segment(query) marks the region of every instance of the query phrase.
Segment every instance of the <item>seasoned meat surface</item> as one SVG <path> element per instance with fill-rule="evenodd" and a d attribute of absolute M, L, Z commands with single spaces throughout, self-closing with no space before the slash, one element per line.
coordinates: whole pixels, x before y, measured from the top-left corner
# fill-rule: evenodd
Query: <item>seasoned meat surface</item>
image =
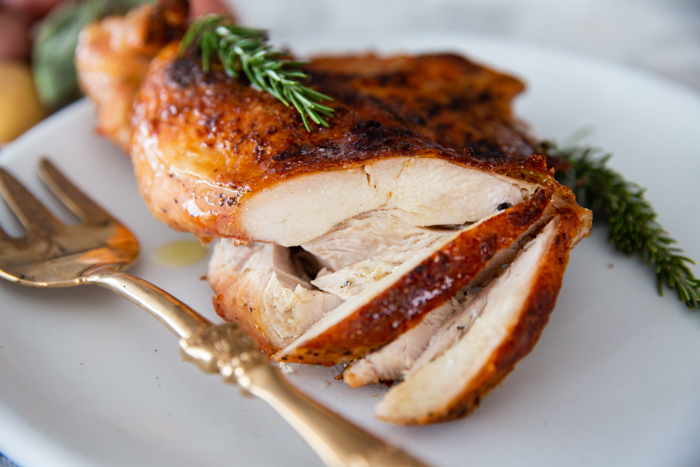
<path fill-rule="evenodd" d="M 446 302 L 463 288 L 478 278 L 489 262 L 508 249 L 550 212 L 552 193 L 540 189 L 529 201 L 519 204 L 456 233 L 419 255 L 406 262 L 387 276 L 325 315 L 302 335 L 276 354 L 274 358 L 281 361 L 318 364 L 330 366 L 357 358 L 386 344 L 420 323 L 427 313 Z"/>
<path fill-rule="evenodd" d="M 577 206 L 571 191 L 555 182 L 543 157 L 534 154 L 537 141 L 513 114 L 510 101 L 524 89 L 523 82 L 455 55 L 317 57 L 305 66 L 311 87 L 332 97 L 330 127 L 306 129 L 298 112 L 243 81 L 227 77 L 219 67 L 204 74 L 195 49 L 178 56 L 178 43 L 165 40 L 180 37 L 185 11 L 173 7 L 183 0 L 164 0 L 171 7 L 144 7 L 124 18 L 111 18 L 85 30 L 77 63 L 83 88 L 97 103 L 100 131 L 130 153 L 142 196 L 156 218 L 205 240 L 220 238 L 207 271 L 217 311 L 225 319 L 237 321 L 276 360 L 329 365 L 356 360 L 344 375 L 351 386 L 404 378 L 377 408 L 377 418 L 397 424 L 422 424 L 465 416 L 533 348 L 554 306 L 570 249 L 589 232 L 591 213 Z M 453 358 L 461 361 L 458 373 L 451 368 Z"/>
<path fill-rule="evenodd" d="M 478 407 L 481 400 L 490 390 L 497 386 L 534 347 L 553 310 L 568 260 L 572 240 L 577 236 L 583 219 L 570 209 L 564 208 L 518 256 L 502 275 L 480 293 L 463 311 L 469 325 L 457 340 L 447 328 L 431 346 L 440 349 L 434 352 L 427 350 L 431 358 L 420 358 L 406 376 L 404 381 L 391 389 L 375 408 L 375 416 L 381 420 L 397 424 L 422 424 L 446 421 L 465 416 Z"/>
<path fill-rule="evenodd" d="M 475 155 L 485 159 L 533 155 L 537 143 L 524 124 L 513 116 L 511 102 L 525 87 L 521 81 L 511 76 L 497 72 L 460 56 L 448 54 L 382 57 L 372 54 L 363 56 L 329 57 L 317 57 L 307 67 L 319 89 L 347 103 L 364 118 L 373 119 L 386 126 L 405 128 L 422 135 L 446 148 L 466 149 Z"/>
<path fill-rule="evenodd" d="M 491 104 L 477 102 L 474 106 L 457 106 L 452 119 L 483 128 L 471 147 L 462 139 L 439 132 L 440 119 L 451 113 L 448 101 L 425 125 L 406 125 L 386 107 L 400 97 L 388 96 L 386 102 L 370 94 L 384 89 L 380 78 L 372 83 L 349 77 L 339 65 L 343 60 L 322 60 L 312 71 L 320 80 L 310 84 L 334 97 L 330 104 L 336 111 L 329 128 L 316 127 L 310 133 L 304 128 L 300 115 L 271 96 L 215 71 L 205 75 L 193 57 L 178 58 L 174 43 L 163 50 L 152 63 L 133 107 L 131 153 L 142 194 L 155 216 L 179 229 L 191 231 L 200 237 L 231 237 L 240 241 L 270 241 L 290 246 L 311 240 L 341 221 L 384 205 L 387 199 L 372 200 L 372 186 L 362 187 L 359 180 L 368 177 L 363 168 L 391 158 L 435 159 L 497 179 L 504 174 L 514 177 L 507 182 L 515 187 L 519 181 L 552 183 L 543 157 L 524 156 L 532 151 L 512 119 L 505 103 L 522 87 L 519 83 L 453 56 L 404 57 L 392 65 L 392 69 L 411 66 L 411 73 L 426 69 L 422 89 L 426 100 L 439 98 L 449 86 L 430 94 L 428 83 L 431 74 L 443 69 L 447 75 L 463 73 L 460 81 L 495 82 Z M 316 208 L 315 218 L 322 218 L 320 208 L 334 216 L 320 232 L 301 233 L 298 238 L 284 238 L 278 233 L 265 231 Z M 383 59 L 346 57 L 346 63 L 358 63 L 357 74 L 361 74 L 364 66 L 371 75 Z M 280 206 L 292 191 L 297 200 L 284 208 L 287 217 L 268 213 L 272 205 Z M 330 196 L 316 197 L 314 205 L 297 196 L 310 189 L 317 192 L 330 191 Z M 462 145 L 459 150 L 446 149 L 429 136 Z M 450 188 L 441 181 L 425 187 L 421 193 Z M 325 199 L 338 207 L 316 206 Z M 492 142 L 490 150 L 482 152 L 486 139 Z M 344 89 L 363 85 L 349 95 Z M 461 136 L 477 134 L 476 130 L 460 132 Z M 413 68 L 422 61 L 431 66 Z M 495 90 L 511 87 L 499 95 Z M 475 115 L 466 119 L 471 107 Z M 288 181 L 294 189 L 283 188 Z M 324 62 L 329 70 L 321 73 Z M 390 190 L 380 196 L 389 197 Z"/>

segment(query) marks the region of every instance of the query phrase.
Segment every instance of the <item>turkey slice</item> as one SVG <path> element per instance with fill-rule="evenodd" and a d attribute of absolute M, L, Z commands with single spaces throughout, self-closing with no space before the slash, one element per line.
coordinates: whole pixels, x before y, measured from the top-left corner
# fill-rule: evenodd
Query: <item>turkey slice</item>
<path fill-rule="evenodd" d="M 440 347 L 440 352 L 425 351 L 435 354 L 429 361 L 420 360 L 415 368 L 410 371 L 403 382 L 393 387 L 376 407 L 374 415 L 381 420 L 397 424 L 421 424 L 444 421 L 465 416 L 479 405 L 481 398 L 501 381 L 534 346 L 547 322 L 560 288 L 571 244 L 581 226 L 581 219 L 570 209 L 564 208 L 517 257 L 501 276 L 480 292 L 474 301 L 462 313 L 471 321 L 471 314 L 480 314 L 461 337 L 447 331 L 433 346 Z"/>
<path fill-rule="evenodd" d="M 343 371 L 343 379 L 350 387 L 356 387 L 383 382 L 391 382 L 403 378 L 403 373 L 414 364 L 416 360 L 424 351 L 432 336 L 440 327 L 461 305 L 457 298 L 453 297 L 445 303 L 429 312 L 418 325 L 402 334 L 393 341 L 377 350 L 368 354 L 354 362 Z"/>
<path fill-rule="evenodd" d="M 216 294 L 213 301 L 217 312 L 226 319 L 237 321 L 249 335 L 255 338 L 261 348 L 267 352 L 273 352 L 287 344 L 310 327 L 313 323 L 342 302 L 337 296 L 319 291 L 308 282 L 309 278 L 303 267 L 304 252 L 271 244 L 252 244 L 245 246 L 235 246 L 232 240 L 223 239 L 216 245 L 208 268 L 207 277 Z"/>
<path fill-rule="evenodd" d="M 498 253 L 505 251 L 525 232 L 540 219 L 552 200 L 552 191 L 538 190 L 530 199 L 459 231 L 425 252 L 400 265 L 393 272 L 351 298 L 324 316 L 302 335 L 275 355 L 275 359 L 283 361 L 327 365 L 332 365 L 357 358 L 389 342 L 407 330 L 417 325 L 429 311 L 443 304 L 474 279 Z"/>

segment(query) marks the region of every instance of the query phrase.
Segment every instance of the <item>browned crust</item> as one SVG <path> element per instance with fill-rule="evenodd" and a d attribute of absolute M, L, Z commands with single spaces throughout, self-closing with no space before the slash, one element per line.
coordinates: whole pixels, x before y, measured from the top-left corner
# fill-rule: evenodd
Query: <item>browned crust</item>
<path fill-rule="evenodd" d="M 444 147 L 461 149 L 468 148 L 480 157 L 529 156 L 533 154 L 536 143 L 513 117 L 511 100 L 525 89 L 524 83 L 516 78 L 496 71 L 454 54 L 443 53 L 429 55 L 380 57 L 376 55 L 317 57 L 306 67 L 321 91 L 329 93 L 352 105 L 355 111 L 386 126 L 400 126 L 422 135 Z"/>
<path fill-rule="evenodd" d="M 403 425 L 416 425 L 449 421 L 464 417 L 476 409 L 485 395 L 498 385 L 535 346 L 554 308 L 562 283 L 564 273 L 567 265 L 572 242 L 582 227 L 581 219 L 574 210 L 567 207 L 559 211 L 560 223 L 547 253 L 540 262 L 535 282 L 519 320 L 510 334 L 493 353 L 480 372 L 451 404 L 447 404 L 444 412 L 431 414 L 423 418 L 401 421 Z"/>
<path fill-rule="evenodd" d="M 212 299 L 212 303 L 217 314 L 226 321 L 234 321 L 239 324 L 244 333 L 254 339 L 262 352 L 270 354 L 277 350 L 269 341 L 261 331 L 254 317 L 248 317 L 252 312 L 241 307 L 237 301 L 232 301 L 233 307 L 227 307 L 223 304 L 228 303 L 223 292 L 215 295 Z"/>
<path fill-rule="evenodd" d="M 531 156 L 533 150 L 526 137 L 516 130 L 510 109 L 510 101 L 522 88 L 522 83 L 452 55 L 381 58 L 371 57 L 347 57 L 335 60 L 320 60 L 309 68 L 313 73 L 310 85 L 335 97 L 329 105 L 335 109 L 330 128 L 316 127 L 310 133 L 305 129 L 298 113 L 275 99 L 219 72 L 204 74 L 195 59 L 176 57 L 176 44 L 170 44 L 154 59 L 137 97 L 133 110 L 131 152 L 141 192 L 154 215 L 175 228 L 192 232 L 200 237 L 231 237 L 243 242 L 254 241 L 237 221 L 248 199 L 260 190 L 291 177 L 313 172 L 354 168 L 371 161 L 394 156 L 441 158 L 462 166 L 547 184 L 569 198 L 568 191 L 555 183 L 547 170 L 545 156 Z M 416 83 L 385 84 L 409 72 Z M 362 65 L 350 76 L 338 66 L 357 62 Z M 432 91 L 431 80 L 443 75 L 441 85 Z M 428 116 L 422 120 L 404 118 L 426 112 Z M 468 91 L 471 82 L 480 93 L 472 96 Z M 194 205 L 202 207 L 201 215 L 187 208 Z M 448 92 L 454 82 L 459 83 L 457 90 Z M 471 130 L 456 124 L 462 120 Z M 440 144 L 453 145 L 456 149 L 448 149 Z"/>
<path fill-rule="evenodd" d="M 466 231 L 439 251 L 434 253 L 393 285 L 374 298 L 351 315 L 316 337 L 293 348 L 287 347 L 273 357 L 279 361 L 324 365 L 328 366 L 360 357 L 392 340 L 404 332 L 418 324 L 429 311 L 442 304 L 470 282 L 496 254 L 507 248 L 541 217 L 552 198 L 552 191 L 538 190 L 529 200 L 506 210 L 499 214 Z"/>

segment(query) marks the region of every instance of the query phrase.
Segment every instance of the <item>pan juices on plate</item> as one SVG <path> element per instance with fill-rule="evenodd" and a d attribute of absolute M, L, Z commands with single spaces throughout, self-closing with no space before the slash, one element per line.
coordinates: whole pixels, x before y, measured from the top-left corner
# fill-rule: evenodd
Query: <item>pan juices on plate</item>
<path fill-rule="evenodd" d="M 343 378 L 350 386 L 396 381 L 376 409 L 378 419 L 397 424 L 422 424 L 462 417 L 478 406 L 482 397 L 501 381 L 534 346 L 554 307 L 570 251 L 590 231 L 591 213 L 577 205 L 571 192 L 554 180 L 543 156 L 535 155 L 536 139 L 512 113 L 511 100 L 525 88 L 519 80 L 452 54 L 383 57 L 372 55 L 318 57 L 302 67 L 311 89 L 332 97 L 329 127 L 313 126 L 309 132 L 299 112 L 215 65 L 205 72 L 196 47 L 178 54 L 178 42 L 186 23 L 187 4 L 170 0 L 93 24 L 81 34 L 76 63 L 84 90 L 98 105 L 98 129 L 130 154 L 142 196 L 155 217 L 179 230 L 189 231 L 204 241 L 217 239 L 207 275 L 215 294 L 214 307 L 224 319 L 237 321 L 274 360 L 330 366 L 346 362 Z M 121 66 L 110 65 L 116 56 Z"/>

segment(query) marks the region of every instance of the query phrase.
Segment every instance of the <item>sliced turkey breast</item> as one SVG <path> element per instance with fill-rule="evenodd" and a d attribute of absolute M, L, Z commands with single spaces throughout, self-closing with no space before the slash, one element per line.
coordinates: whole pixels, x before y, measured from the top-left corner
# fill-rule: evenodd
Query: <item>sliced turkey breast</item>
<path fill-rule="evenodd" d="M 377 161 L 373 161 L 352 169 L 325 171 L 301 175 L 279 183 L 250 197 L 238 216 L 242 225 L 246 225 L 242 234 L 257 241 L 272 242 L 288 246 L 306 244 L 324 234 L 343 221 L 364 213 L 380 210 L 390 211 L 409 226 L 458 225 L 477 221 L 498 212 L 498 206 L 517 204 L 536 190 L 537 185 L 459 166 L 447 161 L 435 158 L 390 157 Z"/>
<path fill-rule="evenodd" d="M 577 206 L 571 191 L 555 182 L 544 157 L 534 155 L 537 141 L 512 113 L 511 100 L 525 88 L 521 81 L 451 54 L 383 57 L 372 55 L 318 58 L 303 68 L 311 76 L 305 84 L 332 97 L 330 127 L 307 131 L 298 112 L 242 80 L 228 77 L 216 63 L 205 74 L 195 47 L 179 56 L 177 43 L 145 42 L 123 48 L 119 39 L 128 28 L 138 26 L 141 40 L 152 25 L 176 39 L 182 31 L 182 11 L 172 7 L 152 10 L 173 17 L 166 20 L 143 12 L 132 17 L 107 19 L 87 31 L 79 47 L 77 67 L 85 92 L 99 103 L 98 123 L 104 134 L 129 151 L 142 197 L 156 218 L 205 241 L 219 237 L 208 271 L 217 311 L 224 319 L 235 320 L 278 360 L 329 365 L 350 361 L 376 351 L 346 372 L 357 383 L 402 377 L 411 365 L 404 387 L 452 351 L 447 340 L 466 342 L 474 330 L 489 323 L 492 284 L 464 304 L 454 296 L 467 287 L 508 282 L 514 266 L 503 269 L 529 239 L 556 215 L 558 230 L 545 255 L 556 263 L 535 268 L 537 288 L 521 303 L 514 299 L 497 316 L 511 316 L 506 338 L 518 341 L 467 351 L 488 352 L 502 369 L 479 380 L 469 379 L 444 410 L 415 416 L 403 404 L 377 413 L 394 423 L 422 423 L 465 414 L 534 344 L 555 301 L 569 249 L 589 233 L 590 212 Z M 102 67 L 115 52 L 121 69 Z"/>
<path fill-rule="evenodd" d="M 448 331 L 433 346 L 440 348 L 440 352 L 434 352 L 429 361 L 419 361 L 415 369 L 411 370 L 404 381 L 393 387 L 376 407 L 375 414 L 381 420 L 398 424 L 423 424 L 463 417 L 478 406 L 482 397 L 501 381 L 534 346 L 556 302 L 571 243 L 581 226 L 581 220 L 573 212 L 564 210 L 531 242 L 525 248 L 499 278 L 480 292 L 478 297 L 463 312 L 471 324 L 460 337 Z"/>
<path fill-rule="evenodd" d="M 402 380 L 409 369 L 414 369 L 427 359 L 431 359 L 435 353 L 440 353 L 444 350 L 443 346 L 447 346 L 457 341 L 469 328 L 484 306 L 484 295 L 475 292 L 488 285 L 494 278 L 499 277 L 521 250 L 534 236 L 556 214 L 556 199 L 547 208 L 539 220 L 531 225 L 510 247 L 501 251 L 488 261 L 478 275 L 470 282 L 469 286 L 461 291 L 449 301 L 428 313 L 421 323 L 398 337 L 390 343 L 353 362 L 343 373 L 343 379 L 349 385 L 354 387 L 381 382 Z M 469 312 L 462 312 L 468 306 Z"/>
<path fill-rule="evenodd" d="M 273 352 L 287 344 L 307 329 L 325 313 L 338 306 L 343 300 L 332 294 L 324 293 L 314 288 L 308 281 L 308 275 L 303 266 L 304 259 L 298 251 L 272 244 L 254 244 L 236 247 L 231 240 L 223 240 L 215 246 L 207 275 L 211 285 L 215 291 L 214 304 L 218 313 L 228 320 L 236 320 L 248 334 L 254 337 L 264 351 Z"/>
<path fill-rule="evenodd" d="M 403 253 L 393 254 L 376 259 L 371 258 L 346 267 L 334 273 L 322 270 L 319 276 L 310 283 L 323 291 L 333 294 L 344 300 L 348 299 L 364 291 L 373 284 L 394 272 L 397 267 L 416 254 L 427 249 Z"/>
<path fill-rule="evenodd" d="M 393 256 L 388 262 L 402 262 L 398 257 L 408 252 L 412 252 L 429 247 L 454 233 L 455 228 L 434 228 L 416 227 L 406 223 L 403 211 L 396 209 L 372 211 L 347 220 L 337 225 L 323 235 L 309 242 L 302 244 L 302 248 L 313 254 L 321 266 L 331 271 L 337 271 L 365 260 Z"/>
<path fill-rule="evenodd" d="M 458 298 L 454 297 L 445 303 L 429 312 L 418 325 L 402 334 L 385 346 L 355 361 L 342 372 L 343 379 L 350 387 L 356 387 L 383 382 L 391 382 L 402 379 L 405 371 L 412 367 L 418 357 L 423 353 L 431 338 L 440 327 L 462 304 Z"/>
<path fill-rule="evenodd" d="M 539 190 L 527 201 L 512 207 L 457 232 L 427 251 L 404 263 L 388 275 L 348 300 L 318 321 L 305 333 L 276 354 L 274 358 L 282 361 L 332 365 L 357 358 L 389 342 L 405 331 L 417 325 L 429 311 L 447 301 L 476 277 L 497 254 L 508 249 L 525 232 L 542 217 L 552 198 L 551 191 Z"/>

